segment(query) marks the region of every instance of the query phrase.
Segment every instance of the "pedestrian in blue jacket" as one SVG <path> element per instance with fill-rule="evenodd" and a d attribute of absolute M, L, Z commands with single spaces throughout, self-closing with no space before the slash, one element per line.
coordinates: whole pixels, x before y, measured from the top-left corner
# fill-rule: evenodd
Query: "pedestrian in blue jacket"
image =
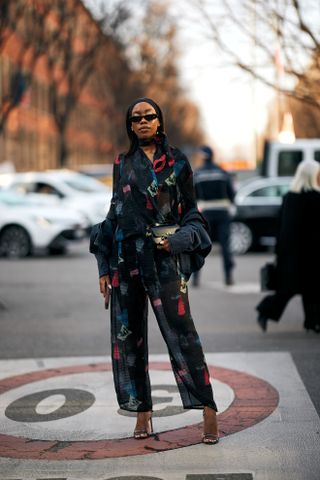
<path fill-rule="evenodd" d="M 230 236 L 231 212 L 234 200 L 235 194 L 230 174 L 217 165 L 214 160 L 214 152 L 209 146 L 203 146 L 199 149 L 202 156 L 203 166 L 195 171 L 194 176 L 195 191 L 199 209 L 203 214 L 209 225 L 211 237 L 212 241 L 216 241 L 220 244 L 223 262 L 224 278 L 225 284 L 229 286 L 234 284 L 233 274 L 234 262 L 230 248 Z M 199 282 L 199 274 L 197 272 L 193 278 L 195 287 Z"/>

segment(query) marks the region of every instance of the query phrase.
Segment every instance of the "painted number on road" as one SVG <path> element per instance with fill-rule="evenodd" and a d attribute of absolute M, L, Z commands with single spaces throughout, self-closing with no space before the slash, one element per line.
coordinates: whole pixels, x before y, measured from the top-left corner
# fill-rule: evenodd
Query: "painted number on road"
<path fill-rule="evenodd" d="M 91 407 L 95 401 L 95 396 L 86 390 L 74 389 L 55 389 L 38 392 L 22 397 L 14 401 L 6 407 L 5 415 L 10 419 L 19 422 L 40 422 L 57 420 L 72 416 L 81 413 Z M 39 412 L 41 405 L 45 402 L 47 403 L 46 410 L 50 409 L 50 397 L 53 401 L 53 396 L 56 400 L 62 397 L 62 403 L 57 409 L 55 403 L 57 402 L 52 402 L 54 409 L 49 413 L 41 413 Z"/>
<path fill-rule="evenodd" d="M 71 388 L 69 389 L 53 389 L 38 392 L 24 396 L 10 403 L 6 409 L 5 414 L 8 418 L 17 422 L 41 422 L 58 420 L 73 416 L 83 412 L 91 407 L 95 401 L 95 396 L 91 393 L 85 390 Z M 183 407 L 171 405 L 168 405 L 154 412 L 154 417 L 167 417 L 182 414 L 186 412 Z M 171 402 L 174 396 L 169 396 L 153 396 L 153 404 L 158 405 Z M 177 387 L 172 385 L 156 385 L 153 390 L 165 391 L 172 394 L 177 392 Z M 118 414 L 126 416 L 135 416 L 136 412 L 127 412 L 119 409 Z M 51 407 L 52 411 L 46 412 Z M 60 402 L 60 406 L 55 406 Z"/>

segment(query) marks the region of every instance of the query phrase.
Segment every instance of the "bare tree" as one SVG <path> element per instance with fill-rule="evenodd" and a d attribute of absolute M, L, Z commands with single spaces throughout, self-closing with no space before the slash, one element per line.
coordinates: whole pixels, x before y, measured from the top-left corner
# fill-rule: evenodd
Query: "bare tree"
<path fill-rule="evenodd" d="M 51 108 L 59 134 L 60 141 L 59 152 L 59 162 L 61 167 L 66 164 L 68 153 L 68 144 L 66 136 L 68 123 L 81 95 L 97 65 L 98 53 L 105 41 L 101 32 L 94 24 L 88 14 L 86 20 L 81 3 L 75 0 L 56 0 L 54 15 L 55 19 L 54 26 L 46 30 L 47 35 L 44 39 L 46 46 L 46 58 L 49 71 Z"/>
<path fill-rule="evenodd" d="M 320 4 L 318 0 L 240 0 L 221 0 L 217 2 L 213 0 L 186 0 L 187 4 L 192 7 L 202 28 L 202 34 L 214 44 L 222 54 L 225 60 L 268 86 L 276 89 L 286 95 L 294 98 L 320 109 L 320 82 L 310 75 L 310 65 L 319 71 L 320 67 Z"/>
<path fill-rule="evenodd" d="M 136 88 L 134 81 L 132 70 L 129 65 L 124 51 L 120 45 L 111 38 L 106 40 L 104 48 L 99 52 L 97 61 L 99 74 L 93 76 L 90 82 L 90 87 L 97 97 L 101 99 L 101 112 L 102 116 L 108 119 L 108 131 L 114 147 L 116 151 L 122 150 L 127 145 L 127 137 L 125 129 L 123 128 L 126 108 L 131 103 L 132 99 L 141 95 L 141 90 Z"/>
<path fill-rule="evenodd" d="M 140 96 L 150 96 L 160 103 L 166 114 L 166 128 L 173 142 L 180 145 L 194 145 L 202 141 L 203 133 L 200 127 L 199 112 L 196 106 L 187 96 L 181 85 L 178 64 L 179 53 L 176 46 L 177 27 L 175 19 L 169 14 L 169 3 L 152 0 L 141 0 L 133 4 L 123 0 L 119 0 L 106 10 L 104 0 L 97 6 L 97 2 L 86 0 L 86 5 L 92 8 L 93 2 L 96 8 L 95 13 L 104 31 L 113 38 L 121 54 L 111 68 L 115 74 L 111 80 L 110 84 L 116 98 L 118 110 L 124 112 L 129 103 L 134 99 Z M 127 62 L 122 75 L 120 69 L 120 56 Z M 124 132 L 121 127 L 117 133 Z M 138 2 L 140 8 L 136 8 Z M 125 142 L 125 136 L 121 139 Z"/>
<path fill-rule="evenodd" d="M 13 35 L 16 27 L 16 23 L 22 18 L 24 14 L 26 9 L 26 3 L 16 2 L 13 6 L 12 1 L 10 5 L 10 0 L 1 0 L 0 5 L 0 53 L 4 47 L 7 43 L 9 38 Z"/>
<path fill-rule="evenodd" d="M 56 0 L 52 2 L 48 0 L 18 0 L 12 3 L 7 0 L 1 4 L 2 20 L 0 39 L 0 52 L 5 50 L 12 41 L 18 48 L 16 56 L 14 71 L 11 75 L 10 84 L 7 92 L 3 92 L 1 102 L 1 110 L 0 131 L 4 129 L 10 115 L 20 103 L 27 89 L 33 84 L 37 63 L 41 58 L 44 62 L 48 73 L 48 86 L 50 103 L 49 108 L 53 116 L 59 136 L 58 163 L 61 167 L 66 164 L 68 153 L 67 128 L 71 117 L 77 107 L 79 100 L 93 73 L 97 71 L 98 65 L 98 55 L 105 47 L 108 41 L 97 24 L 93 22 L 90 14 L 83 6 L 79 0 Z M 110 97 L 101 95 L 101 101 L 110 102 Z"/>
<path fill-rule="evenodd" d="M 22 100 L 25 93 L 32 81 L 32 74 L 38 61 L 45 52 L 46 45 L 43 41 L 45 36 L 46 22 L 48 16 L 51 10 L 50 2 L 42 2 L 39 0 L 30 0 L 29 2 L 18 0 L 15 3 L 8 0 L 2 0 L 0 11 L 0 54 L 4 52 L 17 33 L 19 34 L 15 41 L 16 53 L 15 51 L 16 58 L 15 67 L 12 73 L 9 82 L 3 90 L 0 100 L 0 134 L 4 129 L 10 115 L 15 110 Z"/>
<path fill-rule="evenodd" d="M 150 1 L 145 15 L 141 34 L 137 37 L 136 42 L 138 53 L 138 62 L 137 77 L 147 95 L 158 100 L 164 109 L 166 120 L 166 128 L 173 143 L 187 146 L 197 145 L 203 141 L 203 132 L 201 128 L 200 115 L 197 107 L 188 96 L 187 92 L 182 88 L 178 63 L 180 53 L 177 47 L 177 35 L 178 31 L 175 19 L 170 15 L 168 2 L 161 3 L 154 1 Z"/>

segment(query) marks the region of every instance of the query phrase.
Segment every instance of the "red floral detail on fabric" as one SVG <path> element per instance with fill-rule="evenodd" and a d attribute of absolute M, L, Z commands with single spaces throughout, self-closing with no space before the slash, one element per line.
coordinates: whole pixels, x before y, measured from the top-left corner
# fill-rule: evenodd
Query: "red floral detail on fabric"
<path fill-rule="evenodd" d="M 124 185 L 122 189 L 123 191 L 123 193 L 127 193 L 131 191 L 131 188 L 129 184 L 125 185 Z"/>
<path fill-rule="evenodd" d="M 114 163 L 117 165 L 121 164 L 120 163 L 120 157 L 119 154 L 116 158 Z"/>
<path fill-rule="evenodd" d="M 130 272 L 130 276 L 132 277 L 138 275 L 139 275 L 139 269 L 135 268 L 137 269 L 135 269 L 131 271 Z"/>
<path fill-rule="evenodd" d="M 161 299 L 159 298 L 156 299 L 152 301 L 154 302 L 152 302 L 155 307 L 161 306 L 162 304 Z"/>
<path fill-rule="evenodd" d="M 115 360 L 119 360 L 120 358 L 120 353 L 118 345 L 117 344 L 114 346 L 113 353 L 113 357 Z"/>
<path fill-rule="evenodd" d="M 150 210 L 154 209 L 153 208 L 153 206 L 149 198 L 150 197 L 147 197 L 146 208 Z"/>
<path fill-rule="evenodd" d="M 166 160 L 166 156 L 164 153 L 160 158 L 155 160 L 153 163 L 154 172 L 157 173 L 158 173 L 163 170 L 164 166 L 165 168 Z"/>
<path fill-rule="evenodd" d="M 173 166 L 174 162 L 174 158 L 173 157 L 169 159 L 168 164 L 170 167 Z"/>
<path fill-rule="evenodd" d="M 185 314 L 185 308 L 183 300 L 181 296 L 180 296 L 178 300 L 178 315 L 181 316 Z"/>
<path fill-rule="evenodd" d="M 209 373 L 207 369 L 205 369 L 204 372 L 204 379 L 205 385 L 209 385 L 210 381 Z"/>
<path fill-rule="evenodd" d="M 180 202 L 178 205 L 178 214 L 181 215 L 182 213 L 182 206 Z"/>
<path fill-rule="evenodd" d="M 112 286 L 115 287 L 119 287 L 119 272 L 117 271 L 116 270 L 112 278 Z"/>

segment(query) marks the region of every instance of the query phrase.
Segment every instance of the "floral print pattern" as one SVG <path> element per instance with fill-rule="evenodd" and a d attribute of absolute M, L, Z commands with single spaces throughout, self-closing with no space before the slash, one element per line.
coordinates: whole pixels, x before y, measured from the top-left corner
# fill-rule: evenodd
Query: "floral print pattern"
<path fill-rule="evenodd" d="M 118 402 L 121 408 L 130 411 L 152 411 L 152 403 L 150 381 L 148 371 L 148 334 L 147 321 L 149 300 L 167 346 L 172 366 L 184 408 L 203 408 L 206 404 L 217 410 L 214 400 L 207 367 L 199 338 L 194 325 L 189 306 L 186 280 L 180 271 L 177 257 L 163 250 L 157 250 L 148 232 L 149 226 L 158 223 L 179 223 L 185 212 L 196 206 L 193 188 L 192 170 L 186 157 L 177 149 L 171 149 L 167 154 L 159 143 L 153 165 L 140 148 L 131 156 L 120 155 L 114 163 L 114 186 L 113 199 L 108 217 L 113 226 L 114 238 L 109 264 L 112 286 L 111 311 L 111 326 L 112 354 L 114 378 Z"/>

